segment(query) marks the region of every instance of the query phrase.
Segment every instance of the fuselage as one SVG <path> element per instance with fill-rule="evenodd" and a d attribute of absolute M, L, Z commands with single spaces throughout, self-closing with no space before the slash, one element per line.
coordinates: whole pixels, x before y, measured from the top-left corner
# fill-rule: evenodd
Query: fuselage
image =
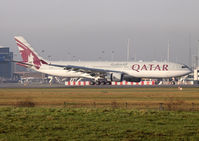
<path fill-rule="evenodd" d="M 67 62 L 58 61 L 54 62 L 50 62 L 50 64 L 64 65 L 68 65 L 79 66 L 89 68 L 102 69 L 111 72 L 111 71 L 116 72 L 121 72 L 129 75 L 134 77 L 143 78 L 166 78 L 182 76 L 190 73 L 191 71 L 186 65 L 168 62 L 109 62 L 89 61 Z M 84 77 L 91 78 L 90 75 L 84 73 L 73 71 L 64 70 L 63 68 L 52 66 L 46 65 L 42 65 L 39 70 L 35 69 L 36 71 L 40 71 L 40 72 L 56 76 L 69 77 Z"/>
<path fill-rule="evenodd" d="M 70 77 L 84 77 L 94 79 L 96 80 L 101 79 L 105 79 L 109 81 L 121 81 L 125 80 L 132 81 L 139 81 L 143 78 L 165 78 L 182 76 L 187 74 L 191 72 L 191 71 L 186 65 L 168 62 L 112 62 L 101 62 L 97 61 L 97 62 L 92 61 L 88 62 L 87 61 L 69 62 L 50 62 L 45 60 L 37 54 L 28 42 L 21 36 L 15 36 L 16 42 L 23 61 L 19 61 L 18 63 L 24 66 L 29 67 L 39 72 L 55 76 Z"/>

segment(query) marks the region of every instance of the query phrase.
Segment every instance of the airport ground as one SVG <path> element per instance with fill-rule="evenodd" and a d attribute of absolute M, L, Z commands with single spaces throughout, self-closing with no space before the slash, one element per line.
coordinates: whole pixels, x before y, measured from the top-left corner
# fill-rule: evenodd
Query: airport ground
<path fill-rule="evenodd" d="M 48 83 L 28 83 L 30 84 L 22 83 L 0 83 L 0 88 L 134 88 L 138 87 L 143 88 L 174 88 L 180 87 L 189 88 L 199 88 L 199 84 L 187 85 L 157 85 L 158 84 L 154 85 L 95 85 L 79 86 L 69 86 L 62 84 L 56 84 L 56 83 L 51 85 Z"/>
<path fill-rule="evenodd" d="M 184 88 L 180 89 L 176 88 L 0 88 L 0 140 L 199 140 L 199 88 Z"/>

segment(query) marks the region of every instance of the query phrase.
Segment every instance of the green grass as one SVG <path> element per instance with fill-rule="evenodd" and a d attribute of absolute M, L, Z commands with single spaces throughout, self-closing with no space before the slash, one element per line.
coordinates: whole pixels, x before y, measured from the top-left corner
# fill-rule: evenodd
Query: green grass
<path fill-rule="evenodd" d="M 150 141 L 159 140 L 175 140 L 179 141 L 184 140 L 199 140 L 199 112 L 183 111 L 161 111 L 139 110 L 125 109 L 103 108 L 40 108 L 42 107 L 28 108 L 0 107 L 0 141 L 35 140 L 53 140 L 109 140 L 123 140 L 125 141 L 130 140 L 134 141 L 135 140 L 152 140 Z"/>
<path fill-rule="evenodd" d="M 179 141 L 184 140 L 190 140 L 199 141 L 199 88 L 183 88 L 182 92 L 175 88 L 125 88 L 105 89 L 83 88 L 71 89 L 73 88 L 59 89 L 52 88 L 50 89 L 0 89 L 0 141 L 45 140 L 76 140 L 119 140 L 127 141 L 144 140 L 142 141 L 151 140 L 151 141 L 158 140 L 175 140 Z M 32 102 L 32 108 L 24 108 L 29 106 Z"/>

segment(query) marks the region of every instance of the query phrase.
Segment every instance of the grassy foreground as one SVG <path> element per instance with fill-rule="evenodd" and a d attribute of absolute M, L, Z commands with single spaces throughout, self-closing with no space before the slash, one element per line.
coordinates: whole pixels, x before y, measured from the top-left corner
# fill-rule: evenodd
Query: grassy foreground
<path fill-rule="evenodd" d="M 12 141 L 35 140 L 45 140 L 93 140 L 122 140 L 126 141 L 131 140 L 145 140 L 143 141 L 149 140 L 153 141 L 158 140 L 175 140 L 179 141 L 184 140 L 199 140 L 199 113 L 197 112 L 162 111 L 138 110 L 123 109 L 101 108 L 40 108 L 42 107 L 26 108 L 2 107 L 0 109 L 0 141 Z"/>
<path fill-rule="evenodd" d="M 199 141 L 199 88 L 185 88 L 181 91 L 176 88 L 116 88 L 112 89 L 80 88 L 74 89 L 76 88 L 61 89 L 57 88 L 41 89 L 0 89 L 0 141 L 45 140 L 57 141 L 64 140 L 122 140 L 127 141 L 144 140 L 142 141 L 151 140 L 151 141 L 158 140 L 178 140 L 188 140 Z"/>

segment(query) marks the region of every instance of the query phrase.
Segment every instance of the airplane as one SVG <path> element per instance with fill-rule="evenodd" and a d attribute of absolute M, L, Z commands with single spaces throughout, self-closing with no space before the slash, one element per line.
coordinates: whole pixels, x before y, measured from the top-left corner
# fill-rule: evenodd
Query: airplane
<path fill-rule="evenodd" d="M 150 78 L 150 79 L 154 78 L 158 79 L 167 78 L 172 78 L 186 75 L 192 72 L 192 71 L 187 65 L 174 63 L 170 62 L 144 62 L 140 61 L 136 62 L 106 62 L 92 61 L 86 62 L 88 61 L 83 61 L 73 62 L 75 61 L 68 62 L 46 61 L 36 53 L 29 43 L 21 36 L 14 36 L 17 45 L 23 61 L 16 61 L 18 65 L 21 65 L 42 73 L 54 76 L 64 77 L 81 78 L 87 78 L 92 79 L 93 84 L 99 85 L 100 84 L 111 84 L 112 81 L 121 82 L 121 81 L 136 82 L 140 82 L 144 78 Z"/>

